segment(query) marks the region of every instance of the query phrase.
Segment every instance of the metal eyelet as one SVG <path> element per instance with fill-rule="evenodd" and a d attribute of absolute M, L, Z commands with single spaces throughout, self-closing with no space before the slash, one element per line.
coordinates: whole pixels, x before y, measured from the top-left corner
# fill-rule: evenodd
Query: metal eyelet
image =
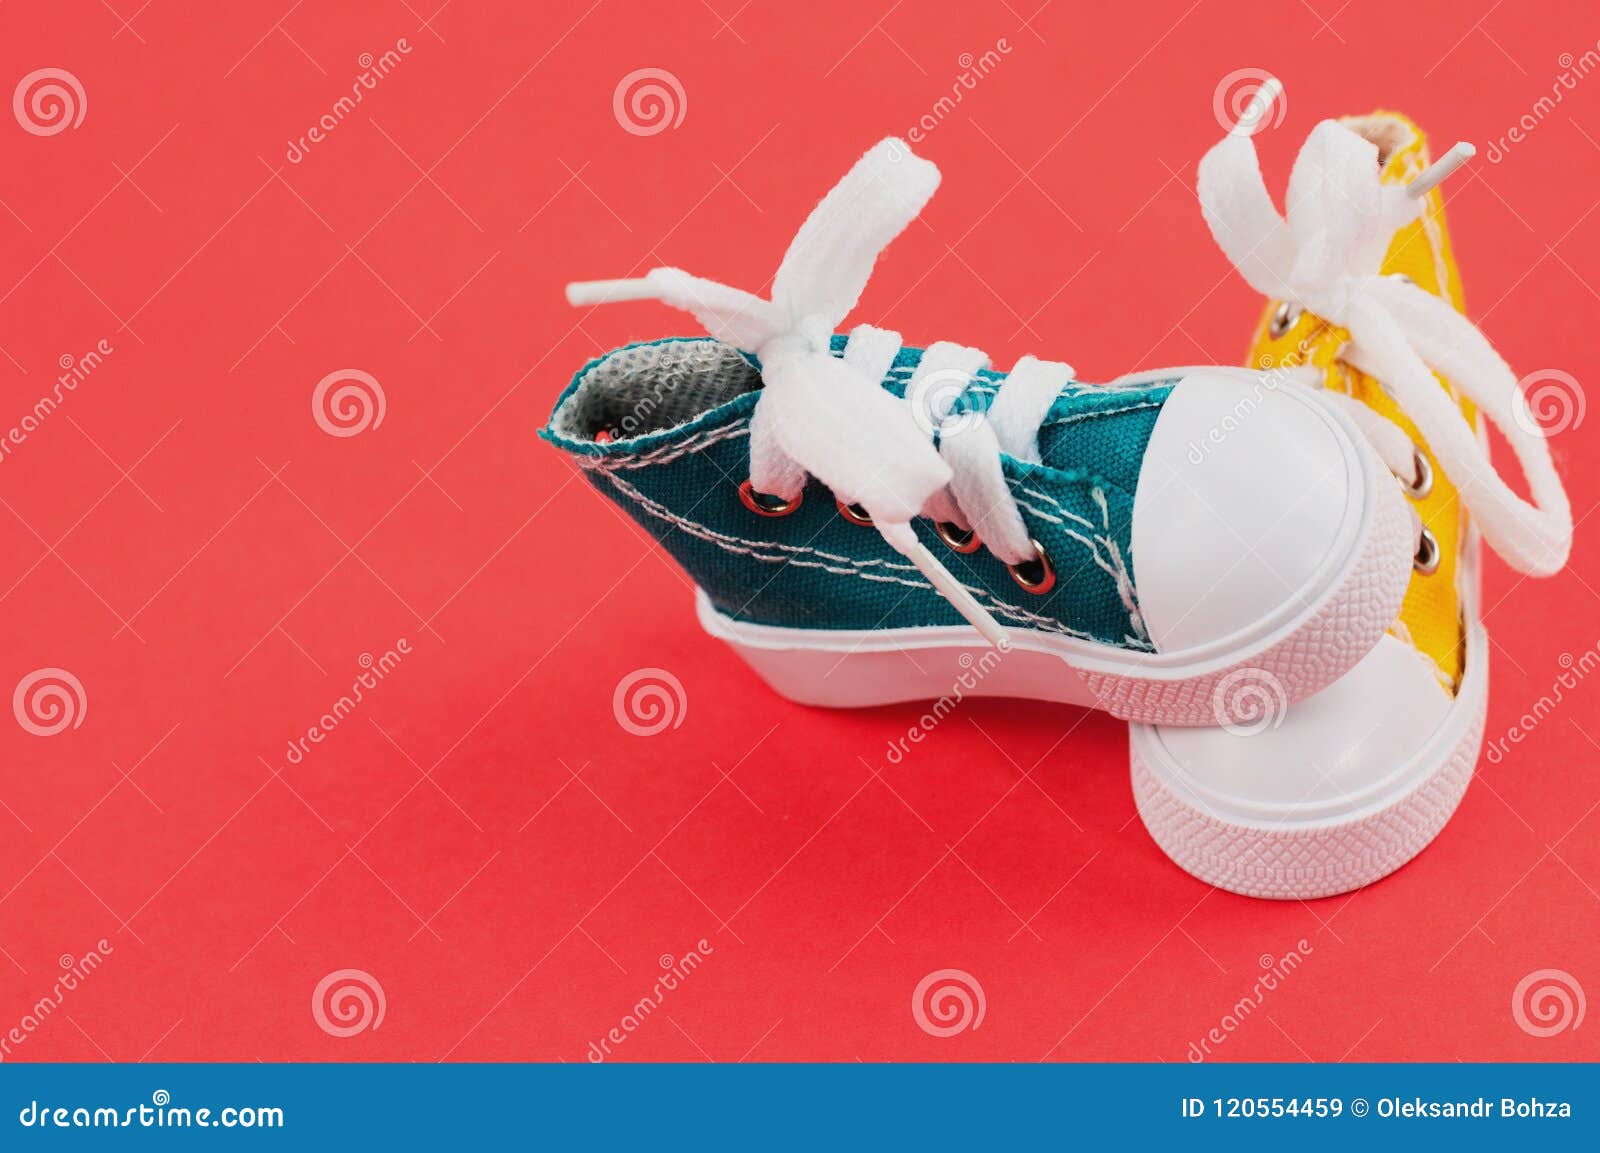
<path fill-rule="evenodd" d="M 872 527 L 874 522 L 863 506 L 856 504 L 847 504 L 843 501 L 835 500 L 840 515 L 853 524 L 868 527 Z"/>
<path fill-rule="evenodd" d="M 1288 301 L 1284 301 L 1279 303 L 1272 316 L 1269 326 L 1269 334 L 1272 339 L 1281 339 L 1297 324 L 1303 313 L 1303 309 L 1297 304 Z"/>
<path fill-rule="evenodd" d="M 941 541 L 953 551 L 959 554 L 970 554 L 976 552 L 981 546 L 981 542 L 975 531 L 962 529 L 952 522 L 936 521 L 935 531 Z"/>
<path fill-rule="evenodd" d="M 1399 283 L 1415 286 L 1416 282 L 1410 277 L 1403 273 L 1389 274 L 1389 278 Z"/>
<path fill-rule="evenodd" d="M 1034 595 L 1044 595 L 1052 589 L 1056 581 L 1056 573 L 1048 553 L 1036 540 L 1029 540 L 1037 556 L 1033 560 L 1007 566 L 1010 574 L 1019 587 Z"/>
<path fill-rule="evenodd" d="M 1414 570 L 1421 575 L 1429 575 L 1437 571 L 1441 560 L 1441 551 L 1434 534 L 1426 527 L 1422 527 L 1414 559 Z"/>
<path fill-rule="evenodd" d="M 1413 447 L 1413 479 L 1400 478 L 1401 486 L 1412 500 L 1422 500 L 1431 493 L 1434 482 L 1434 474 L 1430 461 L 1420 448 Z"/>
<path fill-rule="evenodd" d="M 751 511 L 761 516 L 774 518 L 788 515 L 793 512 L 802 504 L 803 492 L 790 501 L 776 495 L 758 492 L 754 489 L 751 481 L 747 479 L 739 487 L 739 496 L 744 505 Z"/>

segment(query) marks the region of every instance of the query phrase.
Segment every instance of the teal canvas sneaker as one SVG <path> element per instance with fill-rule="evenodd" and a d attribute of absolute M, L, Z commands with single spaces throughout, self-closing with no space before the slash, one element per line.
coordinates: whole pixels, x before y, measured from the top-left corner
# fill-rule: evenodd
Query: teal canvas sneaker
<path fill-rule="evenodd" d="M 569 285 L 573 305 L 652 299 L 689 311 L 710 335 L 632 343 L 585 364 L 561 396 L 543 434 L 662 544 L 696 582 L 702 626 L 734 647 L 779 693 L 805 703 L 842 707 L 976 694 L 1027 697 L 1105 708 L 1119 717 L 1169 725 L 1219 724 L 1218 700 L 1239 699 L 1241 681 L 1292 702 L 1329 684 L 1375 646 L 1396 615 L 1411 571 L 1417 529 L 1396 482 L 1343 411 L 1285 373 L 1192 367 L 1142 373 L 1099 386 L 1076 381 L 1068 364 L 1027 357 L 1000 373 L 979 350 L 952 343 L 905 348 L 898 334 L 864 324 L 839 335 L 881 251 L 916 216 L 938 185 L 938 170 L 893 139 L 872 148 L 808 217 L 777 271 L 770 300 L 664 267 L 638 279 Z"/>

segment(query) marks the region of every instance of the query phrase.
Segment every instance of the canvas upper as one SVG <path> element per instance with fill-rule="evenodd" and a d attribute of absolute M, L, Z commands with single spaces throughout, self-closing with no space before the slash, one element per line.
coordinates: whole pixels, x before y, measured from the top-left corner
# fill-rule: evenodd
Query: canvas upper
<path fill-rule="evenodd" d="M 707 338 L 671 338 L 623 347 L 585 364 L 562 395 L 542 437 L 572 455 L 591 481 L 669 549 L 724 616 L 766 624 L 819 629 L 877 629 L 960 624 L 962 619 L 904 558 L 870 530 L 842 515 L 830 490 L 812 479 L 793 514 L 764 518 L 747 509 L 737 490 L 749 473 L 749 427 L 762 382 L 757 358 Z M 1005 625 L 1038 629 L 1131 649 L 1149 650 L 1129 561 L 1133 500 L 1148 439 L 1172 383 L 1113 389 L 1073 382 L 1063 389 L 1039 427 L 1040 465 L 1002 455 L 1001 466 L 1031 532 L 1048 553 L 1056 570 L 1056 586 L 1042 597 L 1024 593 L 987 549 L 958 554 L 941 541 L 927 517 L 913 522 L 917 534 Z M 982 409 L 1006 374 L 982 368 L 957 403 L 952 418 L 959 425 L 963 409 Z M 896 357 L 881 387 L 901 397 L 923 351 L 906 347 Z M 846 338 L 834 336 L 830 352 L 842 356 Z"/>

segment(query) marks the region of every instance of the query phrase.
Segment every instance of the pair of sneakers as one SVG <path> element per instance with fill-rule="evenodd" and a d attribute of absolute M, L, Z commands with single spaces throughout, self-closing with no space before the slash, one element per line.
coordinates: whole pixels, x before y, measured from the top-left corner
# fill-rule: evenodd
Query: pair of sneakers
<path fill-rule="evenodd" d="M 786 698 L 836 708 L 991 694 L 1097 707 L 1129 721 L 1132 789 L 1149 834 L 1176 864 L 1217 887 L 1261 897 L 1308 898 L 1352 890 L 1400 868 L 1439 832 L 1466 788 L 1483 734 L 1488 651 L 1477 608 L 1479 538 L 1522 573 L 1555 573 L 1570 550 L 1571 509 L 1510 369 L 1460 311 L 1460 290 L 1436 185 L 1471 149 L 1430 164 L 1422 132 L 1401 116 L 1385 113 L 1317 125 L 1294 164 L 1284 217 L 1266 192 L 1249 132 L 1230 133 L 1199 165 L 1199 196 L 1212 234 L 1246 280 L 1269 299 L 1247 368 L 1175 367 L 1087 385 L 1065 363 L 1026 356 L 999 372 L 978 349 L 947 342 L 906 348 L 897 333 L 864 324 L 840 335 L 881 251 L 915 218 L 939 184 L 938 169 L 894 139 L 870 149 L 802 224 L 764 298 L 665 267 L 636 279 L 570 285 L 572 305 L 653 299 L 690 312 L 708 335 L 632 343 L 585 364 L 561 396 L 544 433 L 670 552 L 696 582 L 698 619 Z M 1500 428 L 1521 466 L 1532 499 L 1521 499 L 1488 463 L 1484 419 Z"/>

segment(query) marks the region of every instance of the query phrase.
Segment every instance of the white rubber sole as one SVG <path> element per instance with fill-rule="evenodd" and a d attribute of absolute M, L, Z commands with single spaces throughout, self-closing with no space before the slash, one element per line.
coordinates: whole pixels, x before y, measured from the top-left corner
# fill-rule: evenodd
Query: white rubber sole
<path fill-rule="evenodd" d="M 1128 721 L 1166 725 L 1216 725 L 1229 721 L 1227 707 L 1243 680 L 1291 704 L 1334 682 L 1376 645 L 1397 616 L 1412 569 L 1413 526 L 1409 509 L 1392 477 L 1363 452 L 1363 498 L 1352 517 L 1343 558 L 1336 557 L 1320 589 L 1311 590 L 1278 615 L 1201 652 L 1142 653 L 1035 629 L 1007 628 L 1009 647 L 1002 652 L 991 647 L 969 625 L 871 630 L 799 629 L 741 622 L 718 612 L 702 592 L 697 595 L 698 617 L 708 633 L 726 642 L 780 695 L 800 703 L 825 707 L 861 707 L 962 696 L 994 696 L 1041 700 L 1099 708 Z"/>
<path fill-rule="evenodd" d="M 1480 750 L 1487 707 L 1489 645 L 1480 623 L 1468 628 L 1464 677 L 1443 722 L 1413 756 L 1371 787 L 1314 808 L 1289 803 L 1243 807 L 1200 792 L 1166 750 L 1157 729 L 1135 725 L 1129 730 L 1132 785 L 1138 811 L 1153 839 L 1176 864 L 1202 881 L 1245 896 L 1282 899 L 1311 899 L 1352 891 L 1381 879 L 1413 859 L 1440 833 L 1466 791 Z M 1283 765 L 1284 773 L 1308 773 L 1308 765 Z"/>

